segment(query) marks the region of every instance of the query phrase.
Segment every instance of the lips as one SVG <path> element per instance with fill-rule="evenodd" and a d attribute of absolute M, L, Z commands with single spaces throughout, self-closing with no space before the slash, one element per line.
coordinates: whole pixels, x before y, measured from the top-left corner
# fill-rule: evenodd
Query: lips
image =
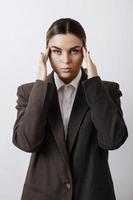
<path fill-rule="evenodd" d="M 61 68 L 61 70 L 65 72 L 69 72 L 72 68 Z"/>
<path fill-rule="evenodd" d="M 61 69 L 71 69 L 72 67 L 67 65 L 66 66 L 62 66 Z"/>

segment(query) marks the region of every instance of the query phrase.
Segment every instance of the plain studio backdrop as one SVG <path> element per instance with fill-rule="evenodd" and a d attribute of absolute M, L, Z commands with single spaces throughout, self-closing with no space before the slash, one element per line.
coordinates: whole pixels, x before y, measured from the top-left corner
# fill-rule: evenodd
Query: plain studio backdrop
<path fill-rule="evenodd" d="M 118 82 L 123 95 L 121 98 L 124 117 L 128 128 L 129 136 L 125 144 L 120 149 L 109 152 L 109 162 L 114 183 L 117 200 L 133 200 L 133 175 L 132 171 L 133 167 L 133 157 L 132 153 L 133 149 L 133 129 L 132 125 L 133 113 L 132 111 L 133 107 L 133 37 L 133 0 L 74 0 L 59 0 L 55 1 L 43 0 L 11 0 L 1 0 L 0 3 L 0 89 L 1 93 L 0 108 L 0 193 L 0 200 L 20 200 L 22 189 L 28 166 L 31 153 L 26 153 L 16 148 L 12 143 L 13 126 L 16 118 L 16 108 L 15 110 L 17 96 L 16 95 L 17 87 L 24 83 L 36 81 L 38 67 L 37 63 L 41 52 L 45 49 L 45 35 L 48 28 L 52 22 L 60 18 L 66 17 L 70 17 L 80 22 L 83 26 L 87 35 L 87 46 L 91 53 L 92 60 L 96 64 L 99 75 L 103 80 Z M 51 70 L 50 65 L 49 67 L 49 73 Z"/>

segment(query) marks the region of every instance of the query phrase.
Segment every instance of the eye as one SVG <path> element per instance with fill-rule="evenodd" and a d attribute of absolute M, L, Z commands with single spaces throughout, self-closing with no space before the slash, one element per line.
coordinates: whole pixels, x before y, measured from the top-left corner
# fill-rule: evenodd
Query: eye
<path fill-rule="evenodd" d="M 52 50 L 53 53 L 60 55 L 61 53 L 61 51 L 59 50 Z"/>
<path fill-rule="evenodd" d="M 73 54 L 77 54 L 80 50 L 76 49 L 73 49 L 72 52 Z"/>

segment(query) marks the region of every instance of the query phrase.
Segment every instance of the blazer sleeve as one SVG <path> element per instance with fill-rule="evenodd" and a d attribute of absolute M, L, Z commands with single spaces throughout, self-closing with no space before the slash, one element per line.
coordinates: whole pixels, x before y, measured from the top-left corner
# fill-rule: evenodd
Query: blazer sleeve
<path fill-rule="evenodd" d="M 13 136 L 12 140 L 14 145 L 23 150 L 27 152 L 33 152 L 37 150 L 40 144 L 41 144 L 45 137 L 45 127 L 47 119 L 48 105 L 48 101 L 46 97 L 47 90 L 48 86 L 47 79 L 45 82 L 40 80 L 36 80 L 31 90 L 29 97 L 27 97 L 26 91 L 26 87 L 23 85 L 19 86 L 17 90 L 17 96 L 18 96 L 16 108 L 17 110 L 17 118 L 14 125 L 13 130 Z"/>
<path fill-rule="evenodd" d="M 121 107 L 120 97 L 123 95 L 119 89 L 119 85 L 118 83 L 110 82 L 109 86 L 105 88 L 105 85 L 99 76 L 95 77 L 91 78 L 84 81 L 83 83 L 86 99 L 91 110 L 91 117 L 95 127 L 97 131 L 97 137 L 99 146 L 107 150 L 111 150 L 119 148 L 125 141 L 128 135 L 126 124 L 125 124 Z"/>

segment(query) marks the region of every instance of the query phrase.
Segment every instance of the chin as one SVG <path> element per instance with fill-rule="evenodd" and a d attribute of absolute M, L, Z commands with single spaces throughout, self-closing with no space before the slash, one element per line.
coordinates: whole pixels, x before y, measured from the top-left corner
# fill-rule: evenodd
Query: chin
<path fill-rule="evenodd" d="M 63 76 L 59 76 L 62 81 L 66 84 L 70 83 L 74 78 L 75 77 L 65 75 Z"/>
<path fill-rule="evenodd" d="M 70 73 L 66 73 L 64 72 L 63 74 L 63 72 L 58 75 L 62 78 L 68 78 L 72 77 L 72 74 Z"/>

